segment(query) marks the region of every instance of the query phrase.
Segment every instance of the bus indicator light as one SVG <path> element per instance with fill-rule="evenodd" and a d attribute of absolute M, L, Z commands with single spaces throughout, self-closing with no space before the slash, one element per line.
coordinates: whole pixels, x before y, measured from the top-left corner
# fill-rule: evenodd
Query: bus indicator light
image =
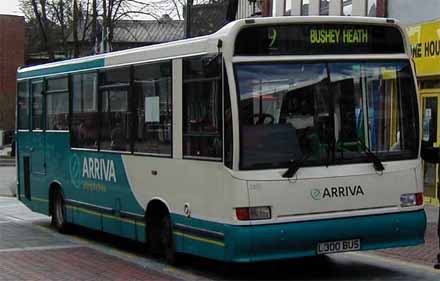
<path fill-rule="evenodd" d="M 416 205 L 418 206 L 422 205 L 424 201 L 423 197 L 423 193 L 416 193 Z"/>
<path fill-rule="evenodd" d="M 419 206 L 423 204 L 423 193 L 413 193 L 409 194 L 402 194 L 400 198 L 401 207 L 406 207 Z"/>
<path fill-rule="evenodd" d="M 249 208 L 236 208 L 236 215 L 238 220 L 248 220 L 250 219 L 249 212 Z"/>
<path fill-rule="evenodd" d="M 238 220 L 253 220 L 270 219 L 271 217 L 271 211 L 269 206 L 263 206 L 259 207 L 240 208 L 236 208 L 236 215 Z"/>

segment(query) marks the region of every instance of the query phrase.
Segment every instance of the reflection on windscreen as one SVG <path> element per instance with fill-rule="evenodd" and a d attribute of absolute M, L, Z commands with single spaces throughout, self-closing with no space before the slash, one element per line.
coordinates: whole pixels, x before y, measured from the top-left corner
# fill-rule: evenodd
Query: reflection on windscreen
<path fill-rule="evenodd" d="M 417 150 L 417 112 L 414 85 L 408 63 L 351 63 L 312 64 L 242 64 L 236 66 L 240 95 L 241 151 L 241 168 L 246 169 L 285 167 L 292 161 L 304 163 L 326 165 L 340 161 L 365 161 L 365 146 L 382 157 L 392 156 L 407 157 L 409 152 L 413 158 Z"/>

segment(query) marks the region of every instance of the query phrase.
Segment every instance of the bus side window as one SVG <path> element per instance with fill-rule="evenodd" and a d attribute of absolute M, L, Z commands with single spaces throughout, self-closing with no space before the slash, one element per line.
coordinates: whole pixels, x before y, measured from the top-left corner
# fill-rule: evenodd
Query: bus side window
<path fill-rule="evenodd" d="M 203 56 L 183 59 L 183 154 L 185 158 L 196 158 L 208 160 L 222 160 L 222 104 L 221 65 L 220 56 L 216 55 L 211 56 Z"/>
<path fill-rule="evenodd" d="M 35 130 L 42 130 L 43 128 L 43 80 L 35 80 L 31 82 L 32 100 L 32 129 Z"/>
<path fill-rule="evenodd" d="M 84 74 L 74 74 L 72 77 L 72 103 L 71 138 L 71 147 L 78 148 L 98 149 L 98 106 L 97 83 L 97 77 L 96 73 L 86 73 Z"/>
<path fill-rule="evenodd" d="M 166 62 L 154 63 L 136 66 L 134 72 L 134 98 L 136 101 L 136 126 L 134 152 L 155 154 L 171 156 L 172 152 L 172 134 L 171 130 L 172 124 L 172 64 L 170 60 Z"/>
<path fill-rule="evenodd" d="M 68 130 L 68 111 L 69 107 L 68 98 L 68 77 L 63 77 L 61 78 L 50 79 L 47 81 L 46 102 L 46 130 Z"/>
<path fill-rule="evenodd" d="M 129 68 L 119 68 L 115 69 L 105 70 L 101 72 L 99 81 L 100 85 L 100 91 L 99 89 L 100 99 L 101 120 L 100 127 L 100 141 L 99 148 L 100 150 L 123 151 L 130 151 L 131 136 L 132 128 L 132 115 L 129 109 L 129 96 L 130 74 Z"/>
<path fill-rule="evenodd" d="M 18 115 L 18 129 L 24 130 L 28 130 L 29 128 L 29 100 L 28 85 L 28 81 L 22 81 L 18 82 L 17 92 L 18 100 L 17 99 L 18 105 L 18 111 L 17 109 Z"/>

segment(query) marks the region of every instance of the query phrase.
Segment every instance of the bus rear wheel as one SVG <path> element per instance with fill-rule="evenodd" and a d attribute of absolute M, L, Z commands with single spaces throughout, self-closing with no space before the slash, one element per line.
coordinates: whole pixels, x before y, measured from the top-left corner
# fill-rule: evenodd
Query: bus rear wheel
<path fill-rule="evenodd" d="M 53 198 L 52 217 L 52 225 L 61 233 L 66 233 L 68 230 L 68 225 L 65 218 L 65 209 L 64 198 L 62 194 L 59 190 L 56 190 Z"/>
<path fill-rule="evenodd" d="M 173 234 L 171 219 L 169 214 L 164 214 L 151 220 L 148 226 L 148 249 L 151 254 L 156 257 L 163 257 L 168 264 L 174 265 L 178 263 L 178 255 L 176 252 L 175 242 Z"/>

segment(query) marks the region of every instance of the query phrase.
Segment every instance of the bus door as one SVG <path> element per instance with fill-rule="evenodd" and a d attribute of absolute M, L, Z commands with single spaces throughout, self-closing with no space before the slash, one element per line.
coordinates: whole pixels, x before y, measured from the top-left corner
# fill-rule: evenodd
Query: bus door
<path fill-rule="evenodd" d="M 427 93 L 421 90 L 421 98 L 423 125 L 422 137 L 423 141 L 427 142 L 435 147 L 439 147 L 440 141 L 440 115 L 438 114 L 440 111 L 440 89 L 437 93 L 431 90 Z M 438 206 L 439 202 L 439 164 L 430 163 L 423 161 L 424 194 L 425 203 Z"/>
<path fill-rule="evenodd" d="M 31 84 L 31 92 L 32 96 L 31 98 L 32 108 L 31 112 L 32 118 L 31 122 L 32 130 L 32 139 L 29 145 L 30 161 L 30 171 L 32 175 L 36 176 L 44 175 L 46 172 L 46 168 L 45 153 L 46 145 L 44 129 L 44 80 L 34 80 Z"/>

